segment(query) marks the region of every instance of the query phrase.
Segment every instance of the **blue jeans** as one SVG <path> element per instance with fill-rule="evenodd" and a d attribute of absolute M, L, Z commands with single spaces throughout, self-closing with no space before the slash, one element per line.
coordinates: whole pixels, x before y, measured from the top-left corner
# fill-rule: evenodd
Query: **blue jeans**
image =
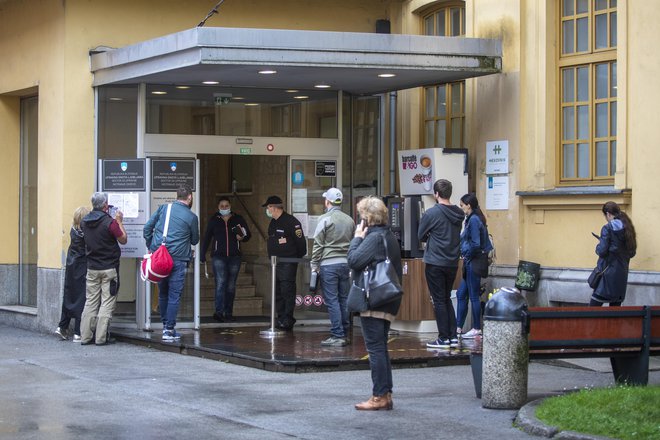
<path fill-rule="evenodd" d="M 425 269 L 425 273 L 426 279 L 434 309 L 439 339 L 447 339 L 456 338 L 456 317 L 453 305 L 451 299 L 451 294 L 452 288 L 458 267 L 449 267 L 426 264 Z"/>
<path fill-rule="evenodd" d="M 471 306 L 472 328 L 477 329 L 481 329 L 481 305 L 480 301 L 481 291 L 481 278 L 472 271 L 471 261 L 465 262 L 466 276 L 462 281 L 457 291 L 457 327 L 463 328 L 467 314 L 468 306 L 468 294 Z"/>
<path fill-rule="evenodd" d="M 241 260 L 240 256 L 232 256 L 226 257 L 213 257 L 213 267 L 215 279 L 215 310 L 218 315 L 229 317 L 233 315 L 233 305 L 235 297 L 237 277 L 241 266 Z"/>
<path fill-rule="evenodd" d="M 393 390 L 392 370 L 388 350 L 388 334 L 390 326 L 390 322 L 384 319 L 369 317 L 361 317 L 361 322 L 362 332 L 369 358 L 369 363 L 373 385 L 372 394 L 375 396 L 382 396 Z"/>
<path fill-rule="evenodd" d="M 165 329 L 174 329 L 176 322 L 176 317 L 178 312 L 180 300 L 183 291 L 188 262 L 184 261 L 175 260 L 172 271 L 168 277 L 158 283 L 159 289 L 159 306 L 161 318 Z"/>
<path fill-rule="evenodd" d="M 349 277 L 350 271 L 348 264 L 344 263 L 339 264 L 325 265 L 320 266 L 320 285 L 328 311 L 331 324 L 331 335 L 337 338 L 345 338 L 348 333 L 350 323 L 347 307 L 347 299 L 350 286 L 350 281 Z"/>

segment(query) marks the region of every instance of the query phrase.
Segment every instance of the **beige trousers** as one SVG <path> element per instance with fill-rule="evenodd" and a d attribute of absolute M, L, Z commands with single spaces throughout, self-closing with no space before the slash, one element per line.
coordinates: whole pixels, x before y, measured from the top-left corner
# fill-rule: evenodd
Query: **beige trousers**
<path fill-rule="evenodd" d="M 94 270 L 88 269 L 86 279 L 86 301 L 81 320 L 81 343 L 84 344 L 90 343 L 95 333 L 95 343 L 98 345 L 106 344 L 108 329 L 116 305 L 117 295 L 110 295 L 110 287 L 111 281 L 117 281 L 117 272 L 115 268 L 104 270 Z"/>

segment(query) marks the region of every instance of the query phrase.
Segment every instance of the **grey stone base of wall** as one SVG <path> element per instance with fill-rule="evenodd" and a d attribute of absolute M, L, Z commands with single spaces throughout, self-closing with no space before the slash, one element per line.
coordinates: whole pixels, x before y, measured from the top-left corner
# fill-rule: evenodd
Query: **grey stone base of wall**
<path fill-rule="evenodd" d="M 522 291 L 530 306 L 588 305 L 592 292 L 586 281 L 592 269 L 552 268 L 541 267 L 540 280 L 536 291 Z M 623 305 L 660 305 L 660 272 L 638 271 L 630 271 L 626 296 Z M 499 265 L 491 267 L 491 276 L 485 280 L 488 291 L 505 286 L 514 287 L 517 273 L 517 266 Z"/>
<path fill-rule="evenodd" d="M 63 270 L 57 269 L 37 268 L 37 307 L 18 306 L 18 265 L 0 265 L 0 323 L 19 328 L 41 332 L 49 332 L 54 331 L 60 319 L 63 282 Z"/>

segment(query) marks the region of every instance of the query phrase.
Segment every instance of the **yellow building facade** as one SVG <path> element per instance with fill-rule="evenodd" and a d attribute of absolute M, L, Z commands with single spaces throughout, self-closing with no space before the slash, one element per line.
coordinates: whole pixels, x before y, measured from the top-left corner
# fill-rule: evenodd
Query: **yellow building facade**
<path fill-rule="evenodd" d="M 616 201 L 631 216 L 637 232 L 638 250 L 631 267 L 626 304 L 657 304 L 660 267 L 654 217 L 659 210 L 656 140 L 660 134 L 653 107 L 660 91 L 654 81 L 660 66 L 652 45 L 660 33 L 655 23 L 660 11 L 654 3 L 640 0 L 474 0 L 470 1 L 376 0 L 300 1 L 228 0 L 204 23 L 204 30 L 194 30 L 216 2 L 200 1 L 5 0 L 0 2 L 0 145 L 6 167 L 0 178 L 4 190 L 5 214 L 0 220 L 6 243 L 0 250 L 0 321 L 33 329 L 52 329 L 59 318 L 62 291 L 62 278 L 72 212 L 99 189 L 97 159 L 118 158 L 111 150 L 119 138 L 132 158 L 147 157 L 150 150 L 166 157 L 172 151 L 149 146 L 154 142 L 168 143 L 162 131 L 168 116 L 179 115 L 183 101 L 160 104 L 150 95 L 158 81 L 140 80 L 175 67 L 161 67 L 185 49 L 155 54 L 170 34 L 183 47 L 189 36 L 200 41 L 234 28 L 262 36 L 280 35 L 255 30 L 297 31 L 284 42 L 302 39 L 307 59 L 292 61 L 299 47 L 284 54 L 279 66 L 295 65 L 297 78 L 303 79 L 306 68 L 315 67 L 328 84 L 346 76 L 346 87 L 337 91 L 337 112 L 317 106 L 301 117 L 304 130 L 289 122 L 285 130 L 280 123 L 293 107 L 269 107 L 270 120 L 259 119 L 260 130 L 231 127 L 232 133 L 273 143 L 288 157 L 311 158 L 302 142 L 283 140 L 279 133 L 308 132 L 298 136 L 334 148 L 341 169 L 334 182 L 354 199 L 366 191 L 383 195 L 400 190 L 390 162 L 391 149 L 454 148 L 467 150 L 469 186 L 485 207 L 489 196 L 487 142 L 508 141 L 508 172 L 495 176 L 508 185 L 503 206 L 485 212 L 498 252 L 487 289 L 514 284 L 520 259 L 541 264 L 539 287 L 526 295 L 530 304 L 588 303 L 590 292 L 585 279 L 596 261 L 594 233 L 605 223 L 600 208 L 608 200 Z M 131 114 L 142 115 L 124 137 L 105 133 L 126 125 L 104 125 L 104 98 L 125 86 L 136 98 Z M 383 68 L 395 51 L 387 49 L 388 41 L 400 51 L 400 86 L 357 87 L 357 78 L 371 68 Z M 257 51 L 270 45 L 263 38 L 249 46 L 252 65 L 276 55 Z M 283 169 L 278 189 L 291 195 L 289 177 L 294 161 L 276 164 Z M 255 180 L 250 185 L 256 200 L 273 187 Z M 213 153 L 213 139 L 207 138 L 191 156 Z M 226 51 L 219 41 L 213 41 L 198 52 Z M 501 53 L 479 52 L 495 40 Z M 249 249 L 256 260 L 264 251 L 263 244 Z M 122 74 L 135 62 L 134 81 Z M 441 37 L 443 52 L 436 54 L 434 37 Z M 140 50 L 154 50 L 153 63 Z M 372 157 L 359 151 L 364 140 Z M 327 47 L 313 38 L 329 38 Z M 262 82 L 253 87 L 278 88 Z M 443 65 L 429 66 L 440 57 Z M 356 116 L 344 116 L 350 107 Z"/>

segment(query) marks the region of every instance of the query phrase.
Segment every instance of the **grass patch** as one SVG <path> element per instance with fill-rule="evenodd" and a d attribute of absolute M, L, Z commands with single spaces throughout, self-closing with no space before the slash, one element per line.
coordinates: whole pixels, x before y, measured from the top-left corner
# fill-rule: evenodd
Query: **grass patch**
<path fill-rule="evenodd" d="M 660 386 L 639 387 L 631 386 L 619 386 L 617 387 L 584 390 L 547 399 L 536 409 L 536 416 L 545 423 L 563 430 L 569 430 L 587 434 L 597 435 L 624 440 L 653 439 L 660 439 Z"/>

